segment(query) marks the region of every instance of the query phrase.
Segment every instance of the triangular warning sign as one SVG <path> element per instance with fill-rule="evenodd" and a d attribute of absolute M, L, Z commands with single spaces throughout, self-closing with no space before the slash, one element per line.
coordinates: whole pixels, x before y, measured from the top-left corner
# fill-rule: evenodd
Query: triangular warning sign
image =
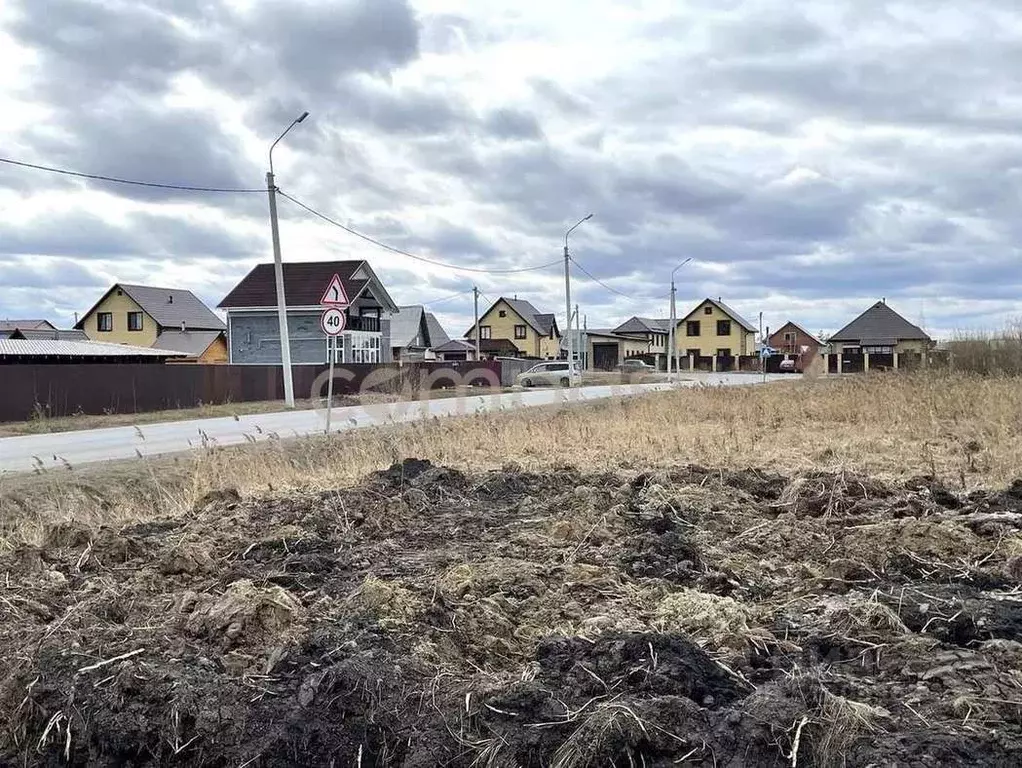
<path fill-rule="evenodd" d="M 323 296 L 320 301 L 321 305 L 329 306 L 346 307 L 350 304 L 348 297 L 341 281 L 338 275 L 334 274 Z"/>

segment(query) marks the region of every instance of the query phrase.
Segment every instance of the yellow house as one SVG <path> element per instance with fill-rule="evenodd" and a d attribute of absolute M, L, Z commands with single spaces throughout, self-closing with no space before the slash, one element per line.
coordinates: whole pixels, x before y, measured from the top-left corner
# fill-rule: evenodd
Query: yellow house
<path fill-rule="evenodd" d="M 482 354 L 549 359 L 557 359 L 560 355 L 560 333 L 553 313 L 541 313 L 529 302 L 521 299 L 500 297 L 479 319 L 480 346 Z M 464 335 L 471 342 L 475 341 L 475 324 Z"/>
<path fill-rule="evenodd" d="M 679 321 L 676 331 L 676 348 L 679 355 L 683 356 L 722 358 L 734 358 L 756 354 L 755 337 L 757 329 L 719 299 L 707 298 Z"/>
<path fill-rule="evenodd" d="M 158 346 L 167 350 L 190 352 L 199 362 L 227 362 L 225 324 L 190 291 L 119 283 L 112 286 L 88 312 L 76 323 L 75 328 L 84 331 L 90 340 L 146 347 Z M 163 338 L 165 334 L 176 334 L 179 342 L 188 342 L 188 349 L 178 349 L 170 345 L 174 336 Z"/>

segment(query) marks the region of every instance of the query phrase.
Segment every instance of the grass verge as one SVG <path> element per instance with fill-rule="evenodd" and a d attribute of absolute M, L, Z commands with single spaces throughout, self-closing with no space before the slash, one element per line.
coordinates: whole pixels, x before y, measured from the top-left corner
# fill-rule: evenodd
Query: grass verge
<path fill-rule="evenodd" d="M 537 470 L 558 461 L 589 467 L 648 468 L 694 463 L 717 467 L 763 467 L 790 474 L 809 470 L 854 471 L 892 480 L 927 473 L 958 489 L 1003 485 L 1015 478 L 1022 463 L 1022 379 L 947 375 L 877 375 L 868 377 L 791 382 L 751 388 L 705 387 L 562 408 L 445 419 L 336 435 L 225 448 L 208 448 L 172 457 L 46 472 L 42 474 L 0 477 L 0 548 L 36 539 L 46 523 L 74 518 L 83 522 L 119 524 L 187 510 L 206 493 L 229 485 L 245 495 L 284 489 L 325 489 L 351 485 L 367 474 L 410 455 L 465 469 L 493 469 L 509 462 Z"/>

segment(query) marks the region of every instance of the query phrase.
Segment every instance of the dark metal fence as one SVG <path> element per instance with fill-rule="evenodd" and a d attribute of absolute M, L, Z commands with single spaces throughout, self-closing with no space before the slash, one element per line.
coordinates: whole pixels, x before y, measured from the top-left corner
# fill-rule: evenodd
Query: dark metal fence
<path fill-rule="evenodd" d="M 53 417 L 75 414 L 130 413 L 192 407 L 204 404 L 283 400 L 283 378 L 280 366 L 111 364 L 23 365 L 0 366 L 0 421 L 21 421 L 40 411 Z M 385 364 L 352 364 L 335 367 L 334 393 L 340 395 L 366 390 L 386 393 L 413 392 L 461 385 L 487 386 L 500 384 L 501 366 L 499 362 L 452 362 L 439 363 Z M 326 365 L 293 367 L 295 398 L 326 396 Z"/>

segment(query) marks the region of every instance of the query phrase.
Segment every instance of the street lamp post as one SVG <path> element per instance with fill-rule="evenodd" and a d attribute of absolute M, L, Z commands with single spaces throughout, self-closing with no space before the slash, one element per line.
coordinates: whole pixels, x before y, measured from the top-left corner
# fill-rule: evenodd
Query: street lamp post
<path fill-rule="evenodd" d="M 281 349 L 285 402 L 286 408 L 294 408 L 295 404 L 289 336 L 287 324 L 286 304 L 276 201 L 276 188 L 274 179 L 272 154 L 275 147 L 293 127 L 305 120 L 309 113 L 305 111 L 288 126 L 272 144 L 269 151 L 269 170 L 266 175 L 275 270 L 276 291 Z"/>
<path fill-rule="evenodd" d="M 670 303 L 670 317 L 669 340 L 668 365 L 669 381 L 673 382 L 677 360 L 677 356 L 675 347 L 676 329 L 676 290 L 674 277 L 677 271 L 691 260 L 691 258 L 687 258 L 675 267 L 671 274 Z"/>
<path fill-rule="evenodd" d="M 594 214 L 590 213 L 568 229 L 565 234 L 564 255 L 564 264 L 566 307 L 567 335 L 568 340 L 567 349 L 567 356 L 569 364 L 569 386 L 574 386 L 574 378 L 571 374 L 571 366 L 574 354 L 574 346 L 571 331 L 571 317 L 570 272 L 570 259 L 568 241 L 569 234 L 586 221 L 592 218 Z"/>

